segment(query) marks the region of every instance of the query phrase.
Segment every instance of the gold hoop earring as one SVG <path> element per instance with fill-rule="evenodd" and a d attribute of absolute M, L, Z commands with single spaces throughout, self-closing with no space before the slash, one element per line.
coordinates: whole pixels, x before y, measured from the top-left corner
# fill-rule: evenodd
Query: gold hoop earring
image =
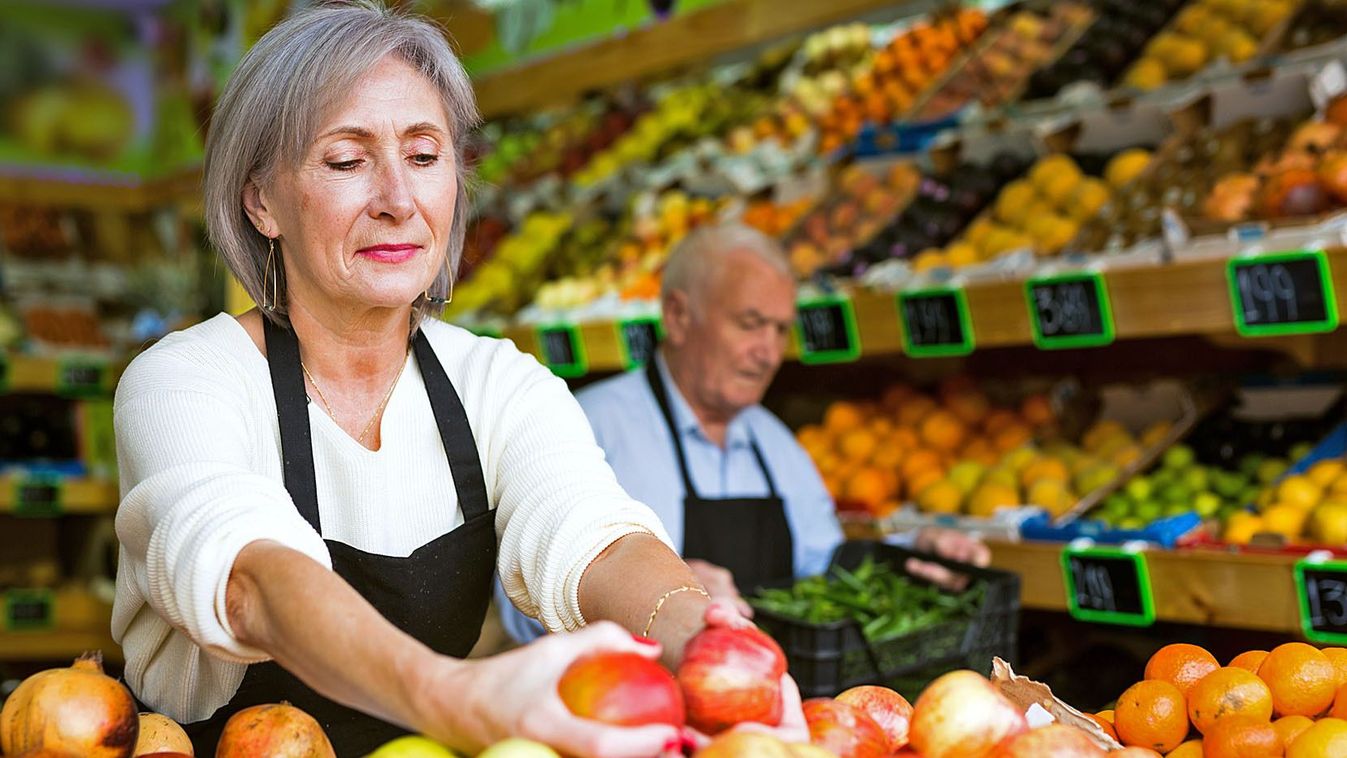
<path fill-rule="evenodd" d="M 422 293 L 425 301 L 433 305 L 442 306 L 451 303 L 453 298 L 454 280 L 451 276 L 449 279 L 449 289 L 447 298 L 442 298 L 431 296 L 428 289 Z"/>
<path fill-rule="evenodd" d="M 278 275 L 273 275 L 272 271 L 275 245 L 274 238 L 268 237 L 268 254 L 266 263 L 264 267 L 264 277 L 262 285 L 263 295 L 266 295 L 268 278 L 271 282 L 270 302 L 262 302 L 262 309 L 269 312 L 273 312 L 277 309 L 278 294 Z"/>

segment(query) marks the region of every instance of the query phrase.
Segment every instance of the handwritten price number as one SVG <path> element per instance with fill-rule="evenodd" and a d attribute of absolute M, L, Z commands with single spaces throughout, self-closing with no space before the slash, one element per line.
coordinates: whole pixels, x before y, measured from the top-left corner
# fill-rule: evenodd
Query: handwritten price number
<path fill-rule="evenodd" d="M 1347 628 L 1347 580 L 1334 578 L 1318 577 L 1307 577 L 1307 594 L 1310 607 L 1311 625 L 1317 628 L 1324 627 Z"/>
<path fill-rule="evenodd" d="M 574 351 L 569 332 L 562 330 L 544 332 L 544 352 L 548 363 L 562 365 L 573 363 L 575 359 Z"/>
<path fill-rule="evenodd" d="M 1090 563 L 1085 563 L 1073 558 L 1071 562 L 1073 572 L 1076 577 L 1076 593 L 1078 607 L 1104 611 L 1117 611 L 1118 607 L 1111 577 L 1107 568 L 1101 565 Z"/>
<path fill-rule="evenodd" d="M 818 351 L 834 349 L 839 343 L 838 335 L 833 316 L 834 309 L 825 307 L 804 309 L 801 314 L 802 323 L 806 346 L 812 351 Z"/>
<path fill-rule="evenodd" d="M 1037 308 L 1040 315 L 1040 325 L 1044 336 L 1087 333 L 1092 327 L 1091 309 L 1087 292 L 1090 285 L 1082 282 L 1039 287 L 1034 290 Z"/>
<path fill-rule="evenodd" d="M 942 299 L 933 297 L 912 299 L 907 302 L 909 322 L 914 330 L 910 340 L 916 345 L 937 345 L 955 342 L 957 338 Z"/>
<path fill-rule="evenodd" d="M 1238 270 L 1239 291 L 1247 323 L 1295 321 L 1299 318 L 1298 305 L 1294 280 L 1286 266 L 1279 264 L 1243 267 Z"/>
<path fill-rule="evenodd" d="M 644 365 L 649 361 L 654 352 L 656 345 L 656 335 L 655 326 L 648 322 L 635 322 L 623 324 L 623 334 L 626 344 L 630 361 L 635 365 Z"/>

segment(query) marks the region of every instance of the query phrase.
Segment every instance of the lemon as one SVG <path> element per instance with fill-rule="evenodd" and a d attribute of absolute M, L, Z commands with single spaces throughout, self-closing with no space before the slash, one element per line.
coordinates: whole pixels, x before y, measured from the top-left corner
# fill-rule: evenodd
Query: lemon
<path fill-rule="evenodd" d="M 1284 536 L 1289 539 L 1296 539 L 1302 534 L 1306 522 L 1309 516 L 1309 512 L 1291 504 L 1279 503 L 1269 508 L 1262 514 L 1263 522 L 1263 530 Z"/>
<path fill-rule="evenodd" d="M 1119 153 L 1108 162 L 1104 174 L 1106 182 L 1116 189 L 1120 189 L 1128 185 L 1140 175 L 1149 165 L 1151 158 L 1150 152 L 1141 148 L 1132 148 Z"/>
<path fill-rule="evenodd" d="M 1317 544 L 1338 546 L 1347 545 L 1347 503 L 1335 502 L 1330 502 L 1317 507 L 1311 514 L 1308 520 L 1307 531 L 1310 538 Z"/>
<path fill-rule="evenodd" d="M 917 504 L 920 510 L 926 513 L 943 514 L 951 514 L 958 513 L 964 498 L 964 492 L 954 483 L 947 480 L 941 480 L 924 487 L 917 496 Z"/>
<path fill-rule="evenodd" d="M 1327 489 L 1344 476 L 1344 471 L 1347 467 L 1341 459 L 1326 459 L 1313 464 L 1306 472 L 1306 477 L 1317 486 L 1322 489 Z"/>
<path fill-rule="evenodd" d="M 1243 545 L 1249 543 L 1254 535 L 1263 530 L 1263 522 L 1259 516 L 1246 512 L 1240 512 L 1232 515 L 1225 525 L 1223 537 L 1226 542 Z"/>
<path fill-rule="evenodd" d="M 1277 488 L 1274 502 L 1291 504 L 1307 511 L 1311 509 L 1321 501 L 1323 496 L 1323 490 L 1308 477 L 1304 475 L 1293 475 L 1285 478 Z"/>

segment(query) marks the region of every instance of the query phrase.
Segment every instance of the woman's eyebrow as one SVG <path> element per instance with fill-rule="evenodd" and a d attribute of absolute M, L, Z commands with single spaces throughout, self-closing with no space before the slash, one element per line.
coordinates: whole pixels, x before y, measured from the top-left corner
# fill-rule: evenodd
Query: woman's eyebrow
<path fill-rule="evenodd" d="M 349 134 L 364 139 L 372 139 L 376 136 L 372 131 L 364 127 L 353 125 L 342 125 L 334 128 L 320 135 L 320 138 L 342 134 Z M 445 132 L 441 127 L 431 122 L 419 122 L 409 126 L 402 131 L 403 136 L 415 134 L 432 134 L 441 135 Z"/>

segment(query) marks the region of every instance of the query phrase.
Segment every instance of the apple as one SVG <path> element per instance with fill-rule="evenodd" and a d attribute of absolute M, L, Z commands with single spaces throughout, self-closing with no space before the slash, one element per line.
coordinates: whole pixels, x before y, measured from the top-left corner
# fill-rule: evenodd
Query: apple
<path fill-rule="evenodd" d="M 870 685 L 863 685 L 848 689 L 837 696 L 836 700 L 859 708 L 884 730 L 888 738 L 888 751 L 896 752 L 907 745 L 913 708 L 907 699 L 897 692 L 886 687 Z"/>
<path fill-rule="evenodd" d="M 435 741 L 422 736 L 409 735 L 397 738 L 383 745 L 365 758 L 459 758 L 457 753 Z"/>
<path fill-rule="evenodd" d="M 683 660 L 677 671 L 677 679 L 682 689 L 689 725 L 705 734 L 714 735 L 742 722 L 754 722 L 775 726 L 780 723 L 782 712 L 781 680 L 786 670 L 785 657 L 777 643 L 755 627 L 734 628 L 708 627 L 691 639 L 685 647 Z"/>
<path fill-rule="evenodd" d="M 811 737 L 811 743 L 830 750 L 840 758 L 886 758 L 889 754 L 888 737 L 884 730 L 860 708 L 829 698 L 817 698 L 804 701 L 803 709 Z"/>
<path fill-rule="evenodd" d="M 478 754 L 477 758 L 562 758 L 555 750 L 541 743 L 521 738 L 510 738 L 494 744 L 484 751 Z"/>
<path fill-rule="evenodd" d="M 969 670 L 960 670 L 943 675 L 930 684 L 916 702 L 910 728 L 910 745 L 927 758 L 985 758 L 1006 738 L 1028 731 L 1028 725 L 1023 712 L 1006 698 L 984 676 Z"/>
<path fill-rule="evenodd" d="M 1105 758 L 1106 752 L 1096 745 L 1081 729 L 1061 724 L 1051 724 L 1046 726 L 1007 738 L 991 753 L 991 758 L 1040 758 L 1044 756 L 1053 756 L 1053 758 Z"/>
<path fill-rule="evenodd" d="M 600 653 L 579 658 L 569 666 L 558 681 L 558 693 L 571 712 L 581 717 L 619 726 L 637 726 L 651 724 L 666 724 L 681 727 L 685 720 L 682 692 L 676 679 L 657 662 L 633 653 Z"/>

